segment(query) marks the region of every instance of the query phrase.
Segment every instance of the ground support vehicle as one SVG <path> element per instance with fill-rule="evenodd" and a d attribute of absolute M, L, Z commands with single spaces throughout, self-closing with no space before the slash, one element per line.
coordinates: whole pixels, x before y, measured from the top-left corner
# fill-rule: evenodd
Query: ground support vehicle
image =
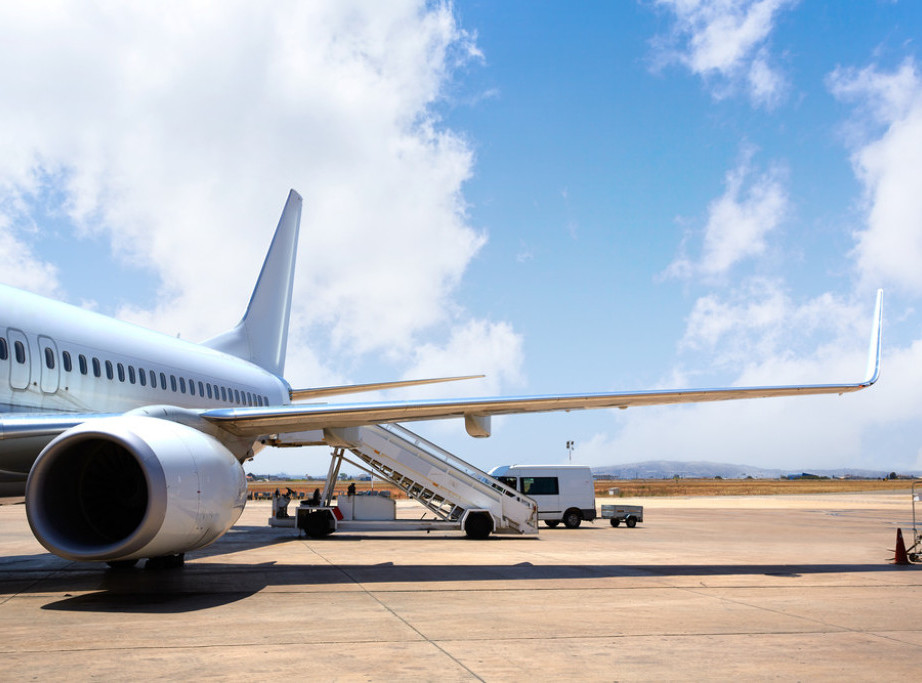
<path fill-rule="evenodd" d="M 537 534 L 537 507 L 534 501 L 400 425 L 383 424 L 368 426 L 324 430 L 325 441 L 333 446 L 330 470 L 318 505 L 301 504 L 295 517 L 276 513 L 269 520 L 271 526 L 298 528 L 313 537 L 323 537 L 338 530 L 449 529 L 462 530 L 468 537 L 479 539 L 494 534 L 526 535 Z M 395 519 L 393 503 L 359 495 L 339 496 L 333 505 L 333 490 L 343 460 L 363 471 L 393 484 L 428 510 L 435 518 L 415 520 Z M 298 446 L 297 435 L 293 441 L 274 440 L 272 446 Z"/>
<path fill-rule="evenodd" d="M 496 467 L 490 470 L 490 475 L 509 487 L 527 496 L 538 504 L 538 520 L 543 520 L 548 527 L 554 528 L 562 522 L 568 528 L 578 528 L 582 521 L 593 521 L 596 517 L 596 510 L 593 479 L 591 469 L 587 466 L 553 465 L 509 465 Z"/>
<path fill-rule="evenodd" d="M 601 517 L 604 519 L 609 519 L 612 526 L 617 527 L 623 522 L 628 528 L 634 528 L 638 522 L 643 522 L 643 506 L 619 505 L 601 505 Z"/>

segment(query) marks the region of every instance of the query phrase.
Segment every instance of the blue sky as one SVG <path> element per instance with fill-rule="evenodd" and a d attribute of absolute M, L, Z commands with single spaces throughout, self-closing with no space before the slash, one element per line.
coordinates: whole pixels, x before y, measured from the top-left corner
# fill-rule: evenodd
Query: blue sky
<path fill-rule="evenodd" d="M 577 442 L 572 461 L 596 466 L 653 459 L 711 460 L 799 470 L 842 466 L 922 471 L 922 91 L 918 39 L 922 10 L 918 3 L 875 0 L 851 3 L 784 0 L 667 0 L 611 3 L 491 2 L 164 3 L 155 9 L 100 2 L 8 5 L 0 11 L 0 279 L 188 339 L 205 339 L 233 325 L 242 312 L 289 186 L 305 197 L 287 376 L 296 387 L 484 372 L 486 380 L 393 393 L 383 397 L 521 394 L 859 380 L 863 372 L 875 289 L 886 288 L 883 373 L 879 386 L 855 396 L 514 417 L 496 420 L 490 440 L 472 440 L 456 422 L 409 425 L 478 466 L 566 460 L 566 440 Z M 324 473 L 326 449 L 263 452 L 248 470 Z"/>

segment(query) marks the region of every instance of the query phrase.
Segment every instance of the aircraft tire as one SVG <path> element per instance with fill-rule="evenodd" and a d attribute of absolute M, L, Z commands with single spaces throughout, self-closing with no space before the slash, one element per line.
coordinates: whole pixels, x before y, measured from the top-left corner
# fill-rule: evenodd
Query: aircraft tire
<path fill-rule="evenodd" d="M 132 560 L 119 560 L 107 561 L 106 563 L 111 570 L 116 571 L 123 571 L 133 569 L 138 562 L 137 558 Z"/>

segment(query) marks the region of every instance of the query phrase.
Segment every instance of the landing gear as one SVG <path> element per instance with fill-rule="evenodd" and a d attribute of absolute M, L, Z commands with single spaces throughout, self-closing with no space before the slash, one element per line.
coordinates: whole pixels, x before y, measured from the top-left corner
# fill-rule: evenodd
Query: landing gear
<path fill-rule="evenodd" d="M 145 569 L 154 570 L 165 570 L 181 568 L 184 564 L 184 553 L 167 555 L 149 558 L 145 564 Z"/>
<path fill-rule="evenodd" d="M 138 559 L 133 559 L 129 560 L 117 560 L 109 561 L 106 563 L 112 571 L 125 571 L 133 569 L 138 564 Z"/>

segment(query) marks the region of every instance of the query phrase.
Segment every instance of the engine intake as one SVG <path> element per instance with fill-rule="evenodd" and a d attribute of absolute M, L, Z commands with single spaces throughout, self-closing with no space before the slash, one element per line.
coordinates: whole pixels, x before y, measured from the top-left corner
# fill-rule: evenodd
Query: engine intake
<path fill-rule="evenodd" d="M 246 500 L 246 479 L 238 460 L 217 439 L 186 425 L 149 417 L 129 415 L 90 421 L 63 433 L 46 446 L 35 462 L 26 485 L 26 505 L 28 520 L 36 537 L 49 551 L 68 559 L 82 561 L 111 561 L 182 553 L 206 546 L 224 534 L 240 516 Z"/>

